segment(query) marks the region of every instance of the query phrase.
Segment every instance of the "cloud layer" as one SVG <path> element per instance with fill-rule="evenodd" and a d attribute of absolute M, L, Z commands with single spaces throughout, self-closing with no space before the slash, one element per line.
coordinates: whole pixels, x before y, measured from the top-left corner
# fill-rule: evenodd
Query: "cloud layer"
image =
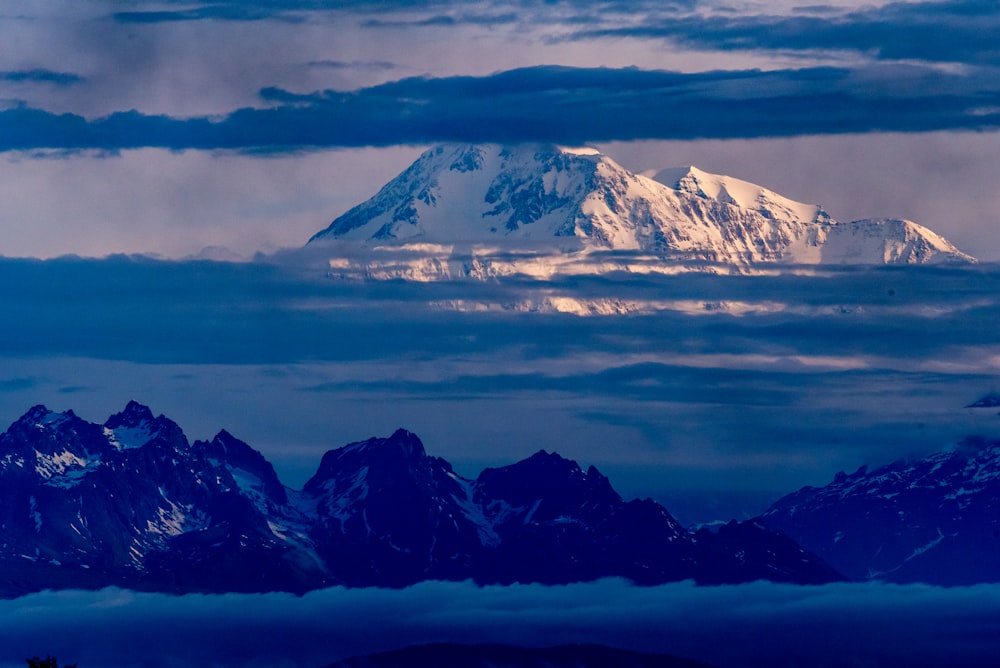
<path fill-rule="evenodd" d="M 963 668 L 991 667 L 999 649 L 997 634 L 1000 617 L 995 602 L 1000 593 L 995 585 L 947 589 L 872 583 L 802 587 L 759 583 L 737 586 L 698 588 L 687 582 L 641 589 L 617 580 L 557 587 L 530 585 L 479 588 L 469 583 L 424 583 L 404 590 L 332 589 L 309 593 L 299 599 L 285 594 L 168 597 L 110 589 L 97 592 L 47 592 L 0 603 L 5 624 L 0 631 L 0 667 L 22 666 L 24 657 L 47 653 L 86 666 L 163 668 L 190 665 L 220 668 L 231 666 L 314 667 L 348 656 L 432 641 L 497 642 L 534 646 L 593 641 L 634 650 L 671 653 L 734 668 L 832 667 L 853 665 L 918 668 L 946 665 Z"/>
<path fill-rule="evenodd" d="M 391 282 L 368 284 L 333 281 L 303 256 L 288 255 L 288 264 L 165 262 L 120 257 L 107 260 L 0 261 L 0 284 L 20 287 L 0 295 L 0 328 L 4 333 L 4 371 L 0 376 L 0 417 L 6 426 L 37 402 L 100 422 L 134 398 L 164 412 L 200 439 L 225 428 L 265 452 L 288 484 L 300 486 L 325 450 L 404 427 L 421 435 L 430 452 L 450 459 L 464 475 L 545 449 L 598 466 L 626 497 L 652 496 L 665 501 L 679 493 L 748 493 L 761 505 L 804 484 L 825 484 L 836 472 L 948 447 L 969 434 L 1000 431 L 996 413 L 962 408 L 995 386 L 1000 375 L 1000 352 L 994 336 L 1000 280 L 996 267 L 838 270 L 819 276 L 632 276 L 540 282 L 410 284 Z M 644 300 L 669 297 L 689 307 L 624 318 L 585 318 L 557 313 L 459 313 L 434 306 L 456 300 L 501 304 L 552 294 Z M 703 508 L 684 519 L 715 519 Z M 733 313 L 716 307 L 727 303 L 745 305 Z"/>
<path fill-rule="evenodd" d="M 725 71 L 688 74 L 645 70 L 539 66 L 512 70 L 482 77 L 411 78 L 352 91 L 326 91 L 302 95 L 275 88 L 262 89 L 261 97 L 270 107 L 237 109 L 221 118 L 180 118 L 129 111 L 94 119 L 21 106 L 0 111 L 0 150 L 61 149 L 94 149 L 115 150 L 144 147 L 281 151 L 302 148 L 385 145 L 447 141 L 492 142 L 552 141 L 572 144 L 616 140 L 767 137 L 883 131 L 918 132 L 947 129 L 988 129 L 1000 126 L 1000 75 L 996 72 L 948 73 L 913 65 L 882 65 L 861 70 L 829 67 L 771 71 Z"/>
<path fill-rule="evenodd" d="M 895 2 L 849 10 L 821 5 L 800 8 L 797 12 L 748 15 L 735 12 L 729 14 L 676 16 L 626 26 L 589 28 L 574 32 L 568 39 L 579 40 L 601 38 L 658 38 L 691 48 L 752 51 L 759 50 L 813 52 L 826 50 L 855 52 L 883 60 L 911 60 L 932 62 L 998 64 L 1000 53 L 990 35 L 1000 24 L 1000 11 L 995 3 L 988 0 L 950 0 L 946 2 Z"/>

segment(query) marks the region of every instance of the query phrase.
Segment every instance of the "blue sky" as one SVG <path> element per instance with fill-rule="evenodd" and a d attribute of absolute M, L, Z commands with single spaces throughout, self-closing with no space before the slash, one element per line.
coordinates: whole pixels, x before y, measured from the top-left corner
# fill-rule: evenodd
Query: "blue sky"
<path fill-rule="evenodd" d="M 749 179 L 799 200 L 820 203 L 839 219 L 895 215 L 915 219 L 985 259 L 1000 259 L 1000 242 L 994 232 L 999 196 L 993 186 L 1000 135 L 1000 57 L 991 37 L 1000 18 L 996 3 L 973 0 L 949 2 L 864 3 L 846 0 L 823 4 L 685 1 L 620 3 L 607 1 L 523 2 L 94 2 L 12 2 L 0 19 L 0 214 L 5 222 L 0 255 L 46 257 L 68 253 L 154 252 L 177 258 L 218 244 L 248 255 L 256 250 L 299 245 L 331 219 L 370 194 L 434 142 L 546 140 L 596 144 L 625 166 L 637 171 L 689 164 Z"/>

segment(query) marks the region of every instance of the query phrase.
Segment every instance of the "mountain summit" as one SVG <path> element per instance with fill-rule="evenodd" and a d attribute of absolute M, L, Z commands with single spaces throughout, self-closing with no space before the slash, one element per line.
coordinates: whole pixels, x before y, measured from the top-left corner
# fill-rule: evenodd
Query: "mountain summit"
<path fill-rule="evenodd" d="M 975 261 L 943 238 L 912 221 L 881 218 L 842 223 L 833 220 L 821 207 L 796 202 L 762 187 L 727 176 L 713 175 L 693 167 L 661 171 L 654 179 L 632 173 L 595 149 L 533 144 L 511 146 L 489 145 L 445 145 L 432 148 L 370 199 L 351 209 L 309 240 L 311 244 L 332 239 L 376 242 L 383 245 L 443 244 L 531 249 L 633 251 L 668 259 L 730 264 L 743 267 L 761 263 L 808 264 L 904 264 Z"/>

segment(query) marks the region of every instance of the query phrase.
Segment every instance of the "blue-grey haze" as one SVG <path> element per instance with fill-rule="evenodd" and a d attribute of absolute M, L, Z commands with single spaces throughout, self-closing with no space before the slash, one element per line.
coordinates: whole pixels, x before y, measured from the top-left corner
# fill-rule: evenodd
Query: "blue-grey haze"
<path fill-rule="evenodd" d="M 998 386 L 1000 272 L 995 267 L 834 269 L 816 276 L 720 276 L 704 274 L 637 278 L 629 274 L 539 282 L 354 283 L 330 279 L 309 261 L 247 263 L 171 262 L 117 256 L 106 260 L 0 260 L 0 323 L 5 372 L 0 375 L 0 419 L 11 422 L 35 402 L 100 421 L 134 398 L 177 420 L 195 438 L 207 438 L 223 427 L 265 452 L 290 486 L 301 485 L 326 449 L 404 427 L 422 435 L 430 452 L 449 458 L 466 476 L 544 448 L 601 468 L 626 496 L 651 496 L 679 508 L 685 520 L 727 519 L 709 513 L 756 513 L 780 494 L 831 479 L 835 472 L 950 447 L 969 434 L 1000 432 L 1000 418 L 988 411 L 965 409 L 966 404 Z M 501 304 L 549 294 L 669 301 L 696 307 L 621 317 L 584 317 L 557 313 L 456 313 L 439 305 L 456 300 Z M 743 316 L 713 307 L 726 303 L 750 306 Z M 743 504 L 709 508 L 728 495 L 743 498 Z"/>

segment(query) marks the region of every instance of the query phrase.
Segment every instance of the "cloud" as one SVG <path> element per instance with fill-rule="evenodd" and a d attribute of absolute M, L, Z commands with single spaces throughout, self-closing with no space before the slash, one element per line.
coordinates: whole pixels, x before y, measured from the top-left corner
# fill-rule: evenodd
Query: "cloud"
<path fill-rule="evenodd" d="M 470 583 L 424 583 L 402 590 L 332 588 L 297 597 L 283 594 L 170 597 L 117 590 L 46 592 L 0 603 L 5 623 L 0 631 L 3 668 L 23 665 L 23 657 L 48 653 L 80 665 L 169 667 L 181 665 L 315 667 L 343 657 L 432 641 L 497 642 L 534 646 L 587 642 L 696 658 L 721 666 L 764 667 L 872 665 L 882 668 L 948 666 L 971 668 L 991 666 L 998 650 L 996 597 L 1000 594 L 997 585 L 944 589 L 918 585 L 844 584 L 810 587 L 756 583 L 741 586 L 697 587 L 687 582 L 644 589 L 611 579 L 559 587 L 528 585 L 480 588 Z"/>
<path fill-rule="evenodd" d="M 466 24 L 490 26 L 517 23 L 520 19 L 518 14 L 509 12 L 498 14 L 481 14 L 463 13 L 455 16 L 451 15 L 439 14 L 417 19 L 368 19 L 362 22 L 362 26 L 366 28 L 402 28 L 425 27 L 451 27 Z"/>
<path fill-rule="evenodd" d="M 821 50 L 848 50 L 887 60 L 914 60 L 941 62 L 997 64 L 1000 60 L 1000 51 L 991 36 L 1000 25 L 1000 8 L 990 0 L 960 0 L 944 2 L 895 2 L 853 11 L 834 11 L 829 7 L 803 7 L 791 15 L 766 14 L 700 15 L 667 18 L 622 26 L 591 28 L 574 32 L 567 38 L 571 40 L 589 40 L 597 38 L 652 38 L 669 40 L 685 47 L 698 49 L 798 51 L 810 56 Z"/>
<path fill-rule="evenodd" d="M 350 61 L 336 60 L 314 60 L 305 64 L 310 68 L 343 69 L 359 69 L 390 70 L 399 68 L 401 66 L 396 63 L 380 60 L 364 61 L 354 60 Z"/>
<path fill-rule="evenodd" d="M 30 70 L 18 70 L 0 71 L 0 81 L 13 82 L 18 82 L 46 83 L 61 87 L 70 86 L 81 83 L 86 80 L 82 76 L 71 72 L 58 72 L 45 69 L 32 69 Z"/>
<path fill-rule="evenodd" d="M 148 24 L 170 22 L 202 20 L 207 19 L 233 21 L 254 21 L 268 19 L 295 20 L 282 13 L 271 12 L 254 8 L 245 8 L 230 6 L 208 6 L 187 10 L 163 11 L 139 11 L 117 12 L 112 15 L 115 21 L 127 24 L 131 23 Z"/>
<path fill-rule="evenodd" d="M 0 392 L 18 392 L 34 388 L 38 383 L 38 379 L 31 377 L 16 377 L 12 378 L 0 379 Z"/>
<path fill-rule="evenodd" d="M 511 70 L 483 77 L 410 78 L 349 92 L 325 91 L 302 95 L 275 88 L 262 89 L 262 99 L 275 104 L 266 108 L 242 108 L 221 117 L 180 118 L 126 111 L 95 119 L 22 106 L 0 111 L 0 150 L 162 147 L 172 149 L 284 150 L 303 147 L 366 146 L 443 141 L 551 141 L 576 144 L 597 141 L 651 138 L 750 137 L 881 131 L 919 132 L 942 129 L 986 129 L 1000 126 L 1000 73 L 989 70 L 960 75 L 915 66 L 883 65 L 862 69 L 822 68 L 770 71 L 744 70 L 689 74 L 650 70 L 540 66 Z"/>
<path fill-rule="evenodd" d="M 290 253 L 278 263 L 169 262 L 125 257 L 39 261 L 0 259 L 0 284 L 20 287 L 0 294 L 0 331 L 4 332 L 3 363 L 9 383 L 0 394 L 0 414 L 12 420 L 39 401 L 102 421 L 131 398 L 155 405 L 201 439 L 225 427 L 273 457 L 281 470 L 312 471 L 323 450 L 405 426 L 422 436 L 430 451 L 452 460 L 461 473 L 473 475 L 485 465 L 507 464 L 542 447 L 600 467 L 627 498 L 676 488 L 784 490 L 827 482 L 836 471 L 948 447 L 968 434 L 1000 431 L 996 415 L 974 415 L 962 407 L 997 385 L 998 369 L 987 361 L 1000 355 L 995 335 L 1000 273 L 993 264 L 967 268 L 833 269 L 821 276 L 651 276 L 544 282 L 415 284 L 342 282 L 324 278 L 325 266 Z M 458 298 L 508 304 L 537 290 L 636 299 L 671 297 L 698 302 L 767 299 L 787 305 L 787 311 L 737 316 L 718 311 L 697 315 L 674 310 L 620 318 L 584 318 L 558 313 L 455 313 L 430 305 Z"/>
<path fill-rule="evenodd" d="M 138 9 L 116 12 L 111 16 L 120 23 L 158 23 L 206 20 L 257 21 L 266 19 L 299 20 L 307 13 L 341 10 L 376 15 L 384 15 L 400 12 L 423 17 L 400 19 L 366 19 L 366 27 L 452 27 L 464 24 L 491 25 L 515 22 L 520 15 L 514 12 L 486 13 L 461 11 L 454 14 L 445 14 L 440 11 L 454 8 L 464 10 L 472 4 L 492 10 L 512 7 L 523 13 L 530 12 L 531 20 L 549 23 L 575 22 L 598 13 L 662 12 L 695 9 L 698 0 L 679 0 L 623 3 L 617 0 L 521 0 L 501 5 L 488 2 L 472 3 L 455 0 L 283 0 L 279 2 L 227 0 L 189 3 L 190 7 L 182 10 L 163 10 L 159 4 L 151 3 L 157 9 L 143 9 L 140 1 Z M 581 16 L 566 12 L 587 12 Z"/>
<path fill-rule="evenodd" d="M 209 20 L 230 21 L 252 21 L 273 20 L 296 23 L 305 21 L 306 14 L 335 10 L 342 10 L 381 13 L 412 10 L 428 10 L 460 4 L 452 0 L 427 1 L 413 0 L 283 0 L 279 2 L 230 0 L 217 0 L 209 2 L 192 3 L 190 8 L 177 10 L 149 9 L 140 9 L 113 12 L 112 19 L 123 24 L 147 24 Z M 419 25 L 438 25 L 437 21 L 429 19 Z M 474 23 L 478 17 L 474 15 L 470 17 Z"/>

